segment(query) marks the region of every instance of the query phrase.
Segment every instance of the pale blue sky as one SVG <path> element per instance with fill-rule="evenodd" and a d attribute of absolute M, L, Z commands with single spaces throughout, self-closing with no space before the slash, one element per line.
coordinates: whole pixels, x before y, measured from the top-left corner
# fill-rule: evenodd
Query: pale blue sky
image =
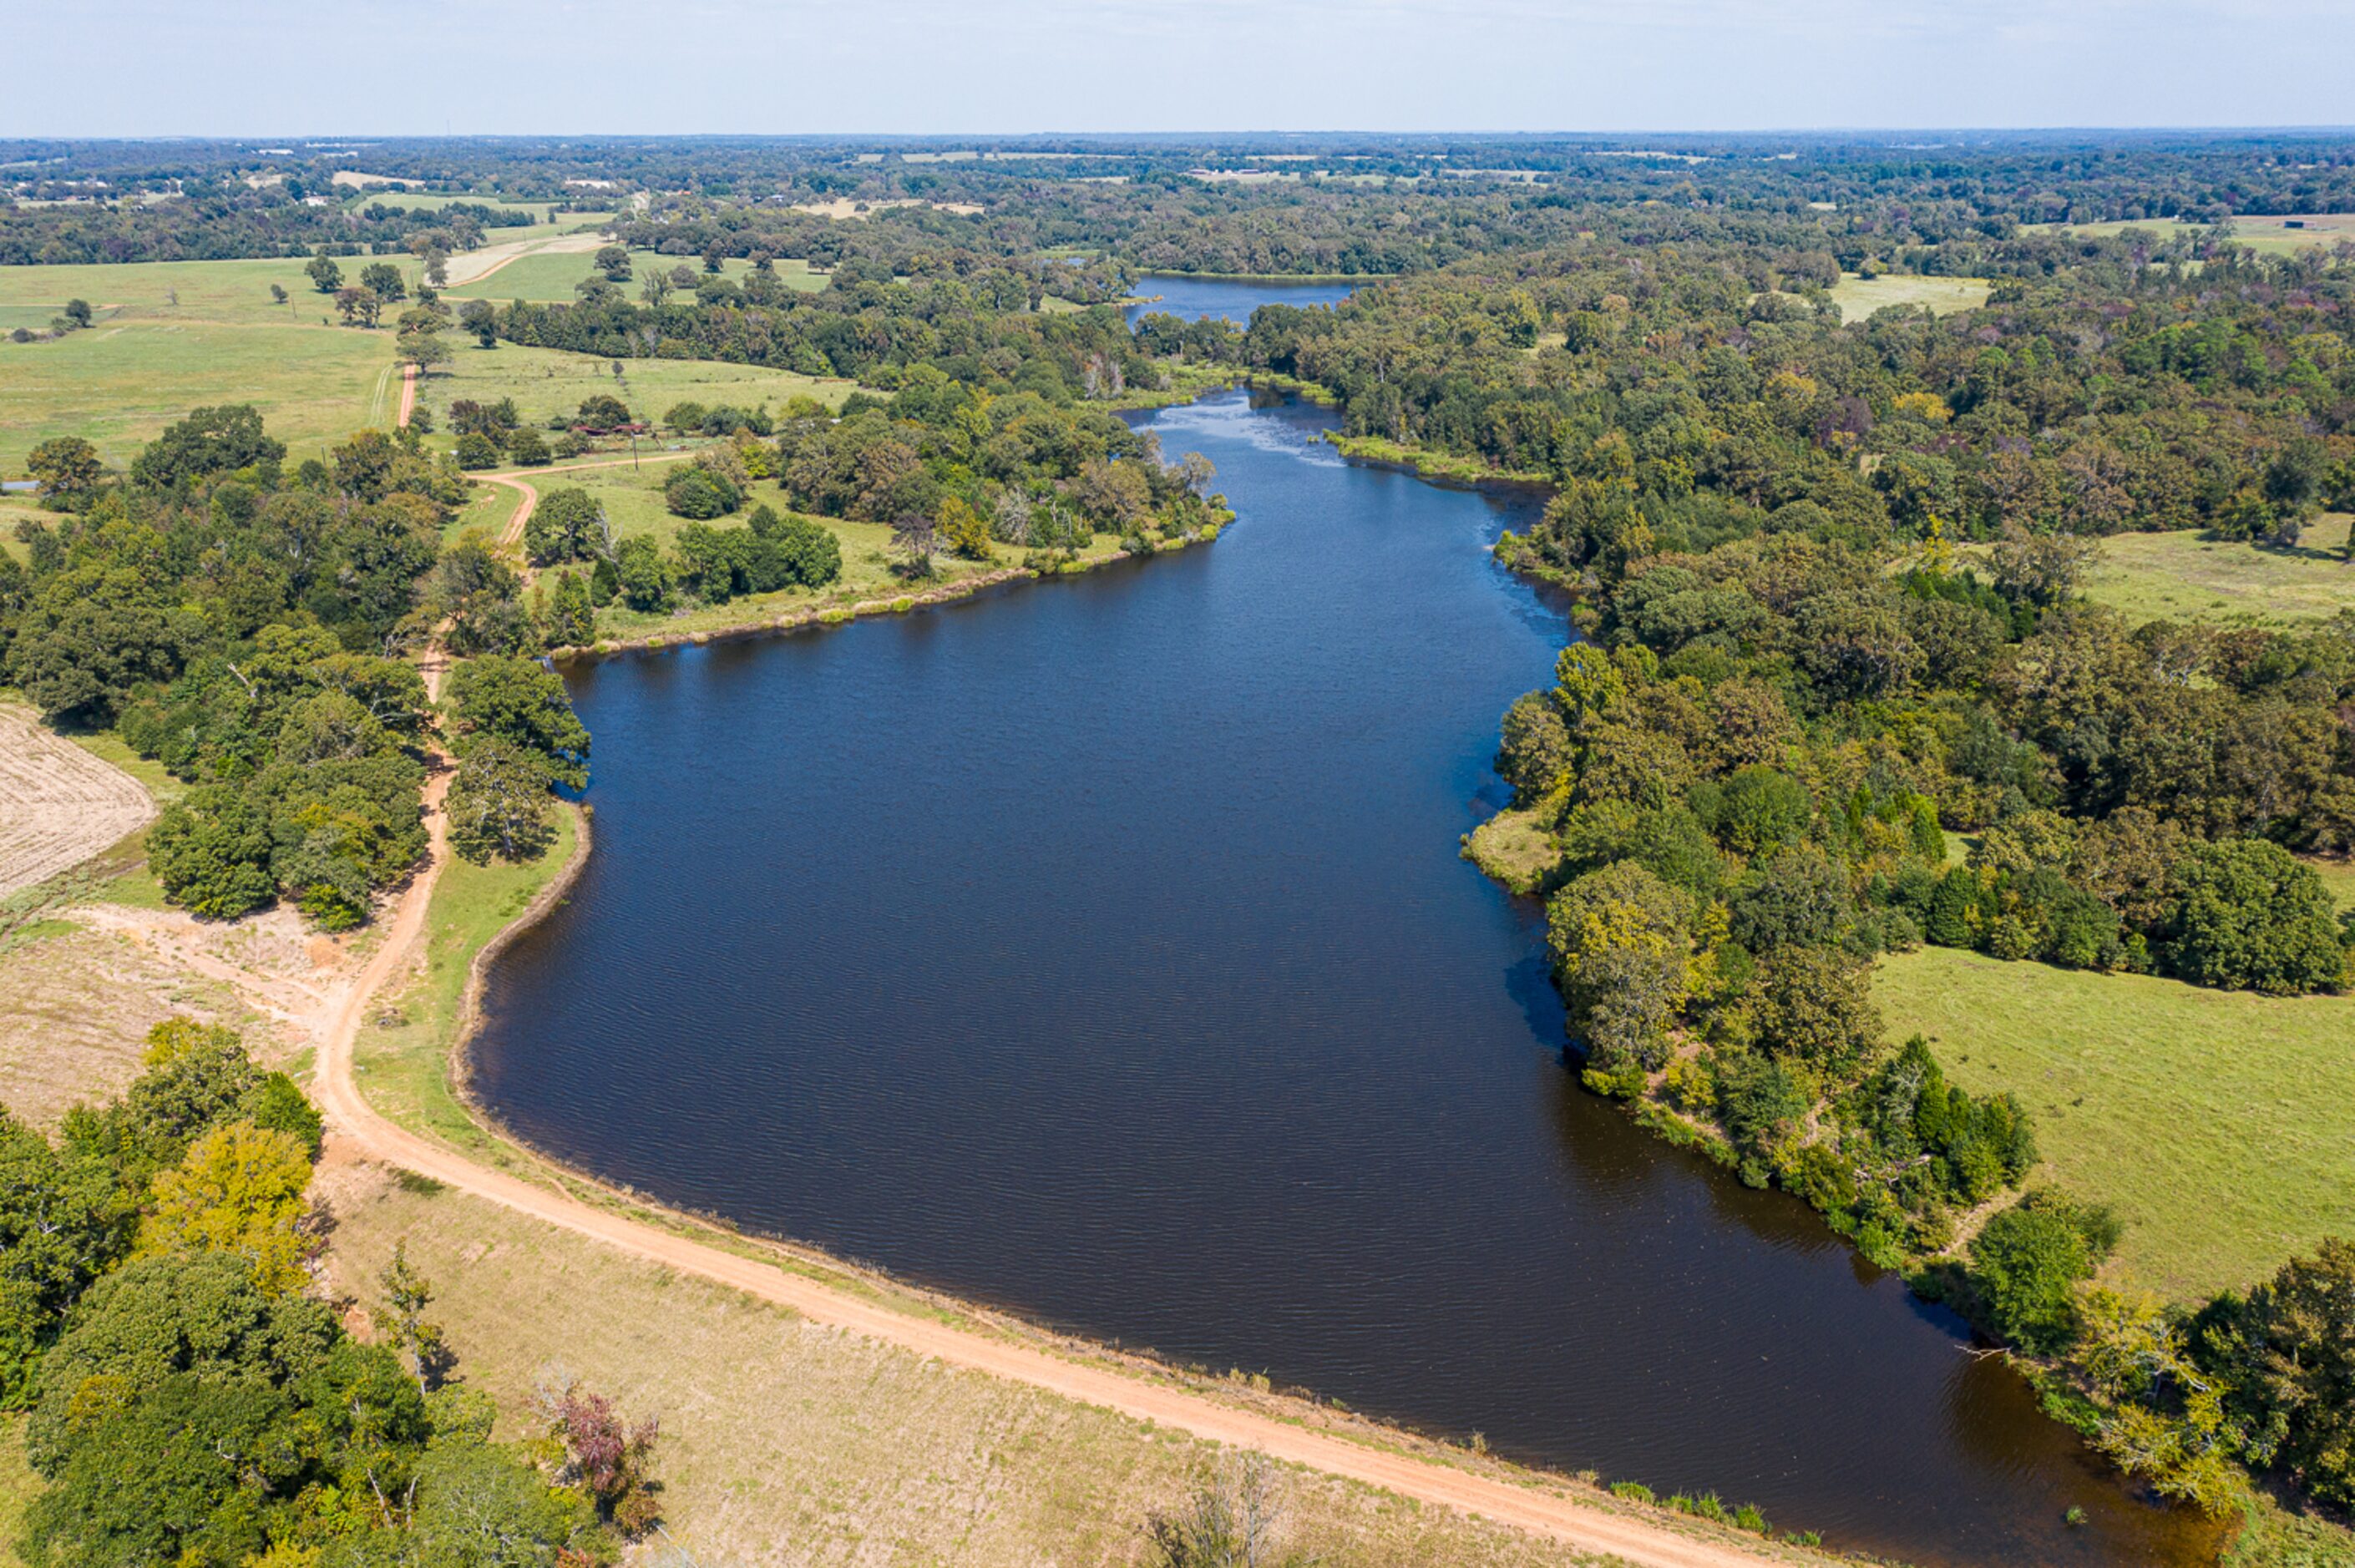
<path fill-rule="evenodd" d="M 1799 0 L 1774 5 L 1709 0 L 0 0 L 13 64 L 0 88 L 0 135 L 271 135 L 326 132 L 983 132 L 1196 130 L 1554 130 L 2345 124 L 2355 121 L 2347 72 L 2355 60 L 2355 0 Z"/>

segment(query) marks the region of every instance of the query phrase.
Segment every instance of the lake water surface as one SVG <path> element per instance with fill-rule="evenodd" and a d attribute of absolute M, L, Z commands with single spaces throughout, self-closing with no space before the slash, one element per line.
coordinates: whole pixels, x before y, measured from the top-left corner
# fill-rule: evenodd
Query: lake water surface
<path fill-rule="evenodd" d="M 1242 283 L 1214 278 L 1148 273 L 1138 278 L 1130 291 L 1139 300 L 1124 313 L 1131 325 L 1146 313 L 1169 313 L 1188 322 L 1220 316 L 1247 327 L 1252 311 L 1263 302 L 1305 307 L 1335 304 L 1353 292 L 1357 285 L 1347 281 L 1320 281 L 1294 282 L 1268 281 Z"/>
<path fill-rule="evenodd" d="M 1239 1367 L 1518 1457 L 1760 1504 L 1778 1525 L 1922 1564 L 2189 1563 L 2199 1531 L 2126 1496 L 1950 1318 L 1859 1261 L 1803 1207 L 1657 1143 L 1575 1085 L 1543 959 L 1542 911 L 1503 894 L 1457 856 L 1457 842 L 1503 795 L 1488 764 L 1503 707 L 1548 678 L 1567 623 L 1486 551 L 1530 505 L 1345 463 L 1319 440 L 1324 415 L 1229 394 L 1148 417 L 1168 453 L 1209 454 L 1240 521 L 1210 547 L 818 634 L 662 651 L 573 667 L 573 694 L 596 739 L 596 851 L 570 901 L 496 965 L 477 1052 L 480 1093 L 519 1132 L 560 1157 L 656 1194 L 1054 1324 L 1217 1368 Z"/>

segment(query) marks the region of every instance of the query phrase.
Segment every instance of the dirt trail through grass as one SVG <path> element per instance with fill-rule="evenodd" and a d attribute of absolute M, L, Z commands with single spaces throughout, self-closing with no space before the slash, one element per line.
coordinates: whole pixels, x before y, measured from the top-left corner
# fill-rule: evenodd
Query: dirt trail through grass
<path fill-rule="evenodd" d="M 537 507 L 538 490 L 517 470 L 505 472 L 485 472 L 475 475 L 477 479 L 514 490 L 519 496 L 519 504 L 500 532 L 498 543 L 510 546 L 520 546 L 528 521 Z M 538 473 L 555 473 L 677 461 L 696 455 L 688 450 L 634 457 L 559 464 L 531 471 Z M 527 567 L 527 580 L 532 576 Z"/>
<path fill-rule="evenodd" d="M 0 897 L 49 878 L 119 842 L 151 818 L 155 808 L 146 789 L 133 779 L 42 726 L 29 712 L 13 707 L 0 707 Z"/>

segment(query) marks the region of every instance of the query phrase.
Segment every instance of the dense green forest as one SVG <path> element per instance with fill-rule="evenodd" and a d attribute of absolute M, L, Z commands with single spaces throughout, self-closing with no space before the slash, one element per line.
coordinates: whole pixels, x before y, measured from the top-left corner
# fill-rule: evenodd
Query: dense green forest
<path fill-rule="evenodd" d="M 2345 1402 L 2301 1383 L 2348 1350 L 2304 1305 L 2350 1288 L 2341 1245 L 2187 1323 L 2085 1284 L 2118 1235 L 2112 1217 L 2044 1190 L 1979 1222 L 1978 1212 L 2035 1167 L 2034 1131 L 2017 1102 L 1953 1089 L 1922 1040 L 1893 1047 L 1870 995 L 1870 959 L 1927 942 L 2077 969 L 2158 971 L 2198 985 L 2286 994 L 2355 985 L 2355 938 L 2316 872 L 2294 855 L 2355 846 L 2355 616 L 2301 631 L 2126 620 L 2077 593 L 2093 542 L 2123 530 L 2200 527 L 2254 549 L 2292 547 L 2319 510 L 2355 503 L 2355 369 L 2343 354 L 2355 270 L 2345 259 L 2152 260 L 2131 240 L 2095 245 L 2046 274 L 2026 268 L 2039 245 L 1986 248 L 1998 286 L 1986 308 L 1941 319 L 1904 309 L 1848 325 L 1821 293 L 1752 255 L 1603 244 L 1485 260 L 1363 290 L 1337 311 L 1261 310 L 1246 334 L 1161 346 L 1311 381 L 1336 395 L 1348 430 L 1550 478 L 1556 492 L 1537 526 L 1499 542 L 1499 558 L 1573 589 L 1585 638 L 1505 718 L 1498 766 L 1543 853 L 1552 959 L 1589 1086 L 1628 1100 L 1648 1126 L 1806 1198 L 1869 1255 L 1962 1306 L 2011 1345 L 2052 1359 L 2096 1443 L 2169 1494 L 2228 1507 L 2231 1458 L 2273 1469 L 2328 1503 L 2348 1496 Z M 1966 1267 L 1949 1249 L 1971 1224 Z"/>

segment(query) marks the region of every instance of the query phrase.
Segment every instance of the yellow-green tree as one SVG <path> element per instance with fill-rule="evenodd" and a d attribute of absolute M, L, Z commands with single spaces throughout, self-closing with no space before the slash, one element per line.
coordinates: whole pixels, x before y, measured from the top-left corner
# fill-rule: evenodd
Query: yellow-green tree
<path fill-rule="evenodd" d="M 1671 1053 L 1670 1032 L 1695 986 L 1694 958 L 1687 897 L 1636 862 L 1620 862 L 1578 878 L 1555 896 L 1549 908 L 1550 944 L 1557 978 L 1568 1006 L 1570 1029 L 1587 1050 L 1589 1083 L 1600 1089 L 1631 1092 L 1642 1086 L 1643 1075 L 1662 1067 Z"/>
<path fill-rule="evenodd" d="M 219 1252 L 243 1257 L 253 1266 L 257 1285 L 271 1296 L 289 1293 L 304 1284 L 304 1243 L 295 1229 L 305 1210 L 304 1195 L 313 1170 L 304 1145 L 289 1133 L 237 1121 L 213 1128 L 191 1145 L 180 1165 L 157 1174 L 150 1191 L 154 1207 L 141 1224 L 135 1254 L 144 1255 Z"/>
<path fill-rule="evenodd" d="M 955 554 L 973 559 L 986 559 L 990 556 L 991 536 L 988 523 L 963 497 L 950 496 L 941 503 L 936 519 L 937 531 Z"/>

